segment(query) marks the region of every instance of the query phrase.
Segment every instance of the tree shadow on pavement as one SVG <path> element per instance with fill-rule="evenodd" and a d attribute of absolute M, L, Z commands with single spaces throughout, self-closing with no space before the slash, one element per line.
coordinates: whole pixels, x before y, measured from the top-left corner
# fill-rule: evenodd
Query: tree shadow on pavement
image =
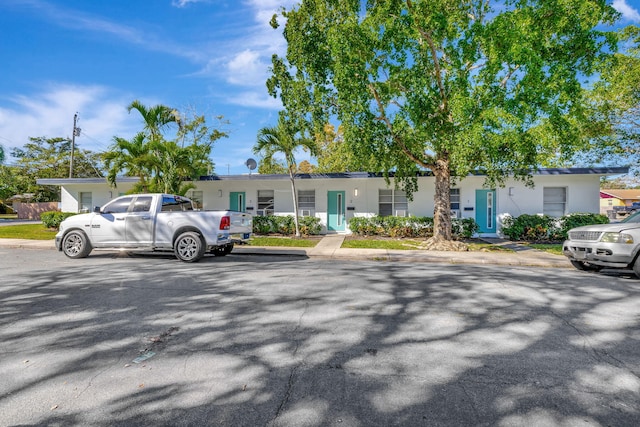
<path fill-rule="evenodd" d="M 461 265 L 454 266 L 298 260 L 288 258 L 240 257 L 209 258 L 192 265 L 156 256 L 131 259 L 102 255 L 87 263 L 71 261 L 56 269 L 10 273 L 0 292 L 0 425 L 161 425 L 342 426 L 403 425 L 637 425 L 640 418 L 640 281 L 623 275 L 599 275 L 561 269 L 530 269 Z"/>

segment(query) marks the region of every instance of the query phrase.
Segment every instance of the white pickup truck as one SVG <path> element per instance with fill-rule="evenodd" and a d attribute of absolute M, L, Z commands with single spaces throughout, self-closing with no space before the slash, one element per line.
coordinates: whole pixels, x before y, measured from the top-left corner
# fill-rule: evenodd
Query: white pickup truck
<path fill-rule="evenodd" d="M 71 258 L 86 258 L 94 248 L 152 251 L 173 251 L 177 258 L 186 262 L 197 262 L 208 252 L 221 256 L 231 253 L 234 243 L 247 242 L 252 232 L 252 218 L 250 214 L 232 211 L 196 211 L 191 200 L 182 196 L 163 194 L 136 194 L 118 197 L 101 208 L 97 206 L 93 213 L 75 215 L 63 220 L 55 239 L 56 248 Z"/>
<path fill-rule="evenodd" d="M 604 268 L 627 269 L 632 269 L 640 279 L 640 212 L 629 216 L 620 222 L 577 227 L 568 231 L 568 238 L 563 244 L 563 253 L 577 269 L 589 271 L 598 271 Z"/>

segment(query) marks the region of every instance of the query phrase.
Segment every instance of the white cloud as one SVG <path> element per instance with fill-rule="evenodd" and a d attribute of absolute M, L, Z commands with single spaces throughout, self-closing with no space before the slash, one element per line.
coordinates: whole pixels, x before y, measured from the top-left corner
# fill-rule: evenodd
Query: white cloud
<path fill-rule="evenodd" d="M 254 86 L 258 85 L 263 87 L 268 76 L 268 71 L 269 65 L 262 60 L 260 53 L 252 50 L 244 50 L 233 57 L 227 65 L 227 81 L 232 84 L 247 86 Z"/>
<path fill-rule="evenodd" d="M 267 92 L 266 88 L 262 91 L 248 91 L 242 92 L 235 96 L 226 98 L 226 102 L 230 104 L 246 107 L 262 108 L 269 109 L 282 109 L 281 100 L 270 97 Z"/>
<path fill-rule="evenodd" d="M 636 22 L 636 23 L 640 22 L 640 14 L 637 9 L 635 9 L 628 4 L 626 0 L 614 0 L 612 5 L 616 10 L 622 14 L 622 18 L 627 21 Z"/>
<path fill-rule="evenodd" d="M 71 137 L 73 128 L 73 119 L 75 112 L 79 114 L 78 126 L 82 129 L 81 135 L 76 140 L 81 148 L 97 152 L 106 150 L 114 135 L 130 137 L 140 125 L 137 117 L 129 115 L 126 108 L 131 98 L 128 94 L 113 98 L 111 95 L 112 91 L 102 86 L 78 86 L 62 84 L 52 84 L 39 95 L 16 95 L 9 99 L 0 110 L 0 129 L 2 129 L 2 144 L 5 148 L 7 160 L 12 161 L 8 154 L 11 147 L 21 147 L 32 137 Z"/>

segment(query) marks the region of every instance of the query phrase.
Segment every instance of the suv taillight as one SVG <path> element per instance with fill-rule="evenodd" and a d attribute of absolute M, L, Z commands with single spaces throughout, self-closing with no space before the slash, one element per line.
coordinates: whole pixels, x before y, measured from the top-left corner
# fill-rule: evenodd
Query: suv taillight
<path fill-rule="evenodd" d="M 224 216 L 221 218 L 220 225 L 220 230 L 229 230 L 230 228 L 230 217 L 228 216 Z"/>

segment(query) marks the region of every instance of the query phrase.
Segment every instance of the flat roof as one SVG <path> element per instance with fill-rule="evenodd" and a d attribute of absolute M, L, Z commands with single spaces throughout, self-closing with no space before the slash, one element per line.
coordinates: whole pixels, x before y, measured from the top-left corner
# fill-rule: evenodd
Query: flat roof
<path fill-rule="evenodd" d="M 621 167 L 592 167 L 570 168 L 541 168 L 530 172 L 533 175 L 620 175 L 629 173 L 629 166 Z M 351 179 L 380 178 L 386 176 L 381 172 L 343 172 L 341 173 L 328 173 L 298 174 L 294 175 L 296 179 Z M 278 180 L 289 179 L 288 174 L 243 174 L 241 175 L 215 175 L 201 176 L 198 181 L 228 181 L 251 180 Z M 100 184 L 106 182 L 106 178 L 49 178 L 37 179 L 37 184 L 46 185 L 87 184 Z M 119 183 L 135 183 L 139 182 L 139 177 L 119 177 L 115 180 Z M 422 171 L 417 173 L 417 176 L 422 177 L 434 176 L 431 171 Z M 471 176 L 485 176 L 481 171 L 469 175 Z M 390 172 L 388 177 L 395 177 L 394 173 Z"/>

